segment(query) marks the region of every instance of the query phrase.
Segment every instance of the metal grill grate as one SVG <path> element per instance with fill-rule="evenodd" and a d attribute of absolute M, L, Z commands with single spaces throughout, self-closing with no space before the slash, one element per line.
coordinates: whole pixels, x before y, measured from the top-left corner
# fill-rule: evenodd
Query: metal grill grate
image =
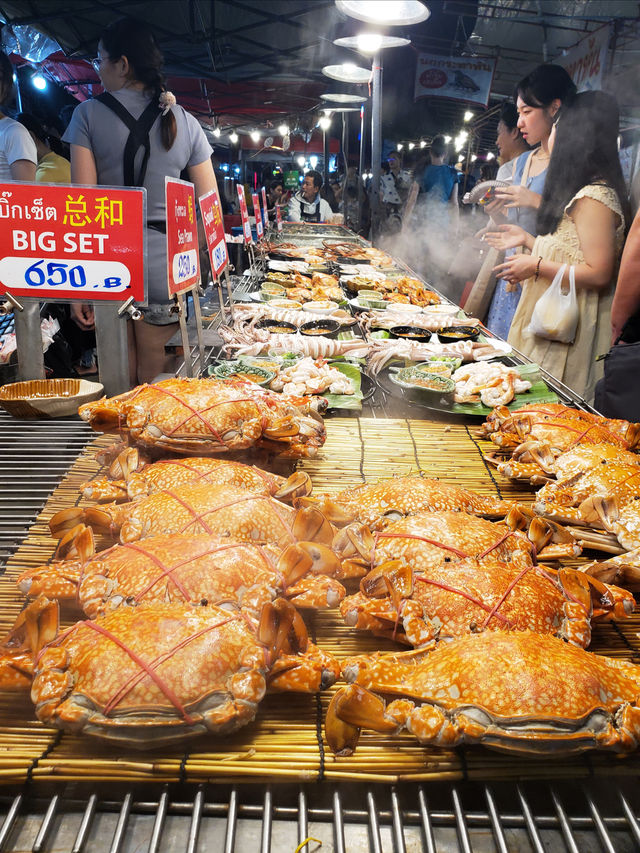
<path fill-rule="evenodd" d="M 383 787 L 346 786 L 284 787 L 262 790 L 254 786 L 182 788 L 175 796 L 166 788 L 150 796 L 149 791 L 123 791 L 119 797 L 101 790 L 80 798 L 72 787 L 47 799 L 20 795 L 0 801 L 3 819 L 0 835 L 0 851 L 109 851 L 183 851 L 293 851 L 339 853 L 362 851 L 405 853 L 409 851 L 479 853 L 515 851 L 552 851 L 625 853 L 640 849 L 637 782 L 628 780 L 618 785 L 582 787 L 573 783 L 480 784 Z"/>

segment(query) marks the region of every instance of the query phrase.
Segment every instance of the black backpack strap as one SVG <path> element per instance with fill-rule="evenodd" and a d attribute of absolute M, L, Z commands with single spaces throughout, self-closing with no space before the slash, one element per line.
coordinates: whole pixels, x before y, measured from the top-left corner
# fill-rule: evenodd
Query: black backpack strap
<path fill-rule="evenodd" d="M 147 106 L 139 118 L 135 119 L 123 105 L 111 93 L 105 92 L 99 95 L 96 99 L 112 110 L 123 122 L 128 128 L 130 132 L 123 152 L 123 173 L 125 186 L 142 186 L 144 182 L 150 151 L 149 133 L 153 125 L 162 112 L 161 108 L 153 101 Z M 134 173 L 134 162 L 137 151 L 140 147 L 144 147 L 144 154 L 138 177 Z"/>

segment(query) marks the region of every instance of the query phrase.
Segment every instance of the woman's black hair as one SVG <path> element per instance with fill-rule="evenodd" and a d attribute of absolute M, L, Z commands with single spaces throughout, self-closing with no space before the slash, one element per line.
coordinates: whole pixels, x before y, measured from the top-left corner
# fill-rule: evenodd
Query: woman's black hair
<path fill-rule="evenodd" d="M 108 25 L 101 35 L 100 41 L 110 60 L 116 60 L 124 56 L 127 58 L 135 81 L 143 83 L 146 92 L 157 100 L 166 89 L 166 81 L 162 71 L 163 56 L 149 27 L 144 23 L 132 17 L 124 17 Z M 177 131 L 176 121 L 171 109 L 161 117 L 161 139 L 165 150 L 169 150 L 174 143 Z"/>
<path fill-rule="evenodd" d="M 559 99 L 564 104 L 576 95 L 577 89 L 566 69 L 561 66 L 552 64 L 545 64 L 537 67 L 520 81 L 515 88 L 514 101 L 519 97 L 529 106 L 534 108 L 549 107 L 554 100 Z"/>
<path fill-rule="evenodd" d="M 560 110 L 556 117 L 556 134 L 537 218 L 537 231 L 538 235 L 553 233 L 558 227 L 566 206 L 580 189 L 590 184 L 599 183 L 609 186 L 617 193 L 627 227 L 630 222 L 630 213 L 626 187 L 620 163 L 617 146 L 619 119 L 618 105 L 614 97 L 601 91 L 590 91 L 576 95 L 574 99 Z"/>
<path fill-rule="evenodd" d="M 13 66 L 5 53 L 0 50 L 0 104 L 4 104 L 10 100 L 14 85 L 13 76 L 14 73 Z"/>
<path fill-rule="evenodd" d="M 22 112 L 16 115 L 16 120 L 20 123 L 32 134 L 39 140 L 47 145 L 55 153 L 68 159 L 64 145 L 55 135 L 49 133 L 37 119 L 31 114 Z"/>
<path fill-rule="evenodd" d="M 510 101 L 503 101 L 500 109 L 498 121 L 503 123 L 509 130 L 513 130 L 517 128 L 518 114 L 515 104 Z"/>

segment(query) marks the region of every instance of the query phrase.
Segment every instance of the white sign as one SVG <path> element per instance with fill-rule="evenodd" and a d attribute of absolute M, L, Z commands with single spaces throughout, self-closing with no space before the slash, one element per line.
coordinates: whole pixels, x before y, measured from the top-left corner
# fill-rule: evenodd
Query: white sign
<path fill-rule="evenodd" d="M 611 31 L 610 25 L 607 24 L 591 33 L 569 49 L 566 55 L 559 57 L 556 61 L 565 68 L 573 80 L 579 92 L 602 89 L 603 74 L 605 70 Z"/>
<path fill-rule="evenodd" d="M 479 104 L 487 106 L 495 69 L 495 59 L 451 57 L 429 54 L 417 54 L 414 100 L 424 97 L 437 97 Z"/>

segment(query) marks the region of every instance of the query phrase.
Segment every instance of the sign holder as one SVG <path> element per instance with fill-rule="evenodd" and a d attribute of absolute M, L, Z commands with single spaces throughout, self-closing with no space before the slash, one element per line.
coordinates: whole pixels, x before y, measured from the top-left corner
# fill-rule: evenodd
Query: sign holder
<path fill-rule="evenodd" d="M 45 378 L 39 302 L 86 302 L 94 306 L 100 378 L 108 395 L 116 395 L 130 389 L 126 325 L 121 322 L 113 302 L 146 301 L 146 189 L 139 188 L 9 182 L 0 184 L 0 220 L 7 219 L 7 223 L 0 223 L 0 301 L 5 294 L 9 302 L 22 302 L 14 305 L 19 379 Z"/>
<path fill-rule="evenodd" d="M 194 310 L 198 352 L 198 371 L 200 375 L 204 370 L 204 342 L 199 298 L 201 278 L 200 271 L 198 234 L 196 216 L 195 188 L 193 183 L 166 176 L 165 181 L 165 189 L 167 220 L 167 260 L 169 297 L 174 296 L 177 300 L 179 311 L 179 321 L 187 378 L 193 378 L 195 361 L 193 361 L 186 320 L 186 304 L 185 295 L 191 293 Z"/>

